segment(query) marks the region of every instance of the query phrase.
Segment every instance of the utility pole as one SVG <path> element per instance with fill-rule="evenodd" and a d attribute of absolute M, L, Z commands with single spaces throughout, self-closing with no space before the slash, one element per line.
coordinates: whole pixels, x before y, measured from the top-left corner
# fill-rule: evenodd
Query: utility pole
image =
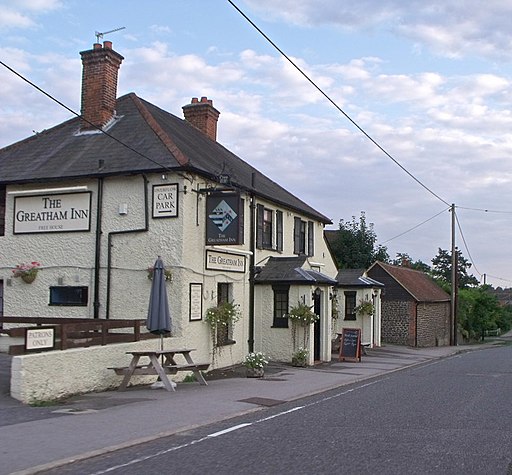
<path fill-rule="evenodd" d="M 452 214 L 451 218 L 451 307 L 450 311 L 451 315 L 451 344 L 456 347 L 457 344 L 457 332 L 456 309 L 457 278 L 457 250 L 455 244 L 455 206 L 453 203 L 450 209 Z"/>

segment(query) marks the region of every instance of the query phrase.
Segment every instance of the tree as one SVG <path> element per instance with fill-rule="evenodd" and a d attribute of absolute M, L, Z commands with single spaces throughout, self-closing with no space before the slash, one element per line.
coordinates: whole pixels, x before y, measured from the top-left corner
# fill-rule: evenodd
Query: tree
<path fill-rule="evenodd" d="M 461 289 L 459 293 L 458 314 L 458 327 L 462 334 L 466 340 L 477 340 L 483 338 L 486 330 L 490 330 L 499 329 L 504 332 L 508 331 L 511 327 L 512 321 L 512 309 L 508 306 L 502 306 L 495 295 L 490 292 L 488 286 L 482 286 L 477 288 L 469 288 Z"/>
<path fill-rule="evenodd" d="M 332 244 L 332 249 L 340 268 L 344 268 L 353 269 L 362 268 L 366 269 L 377 260 L 385 262 L 389 262 L 389 257 L 386 246 L 376 244 L 377 238 L 373 223 L 367 223 L 364 210 L 362 211 L 358 221 L 354 215 L 351 221 L 340 220 L 339 228 L 337 235 Z"/>
<path fill-rule="evenodd" d="M 398 266 L 405 267 L 421 271 L 430 274 L 431 270 L 430 266 L 420 260 L 413 261 L 411 257 L 406 253 L 397 253 L 395 258 L 392 262 L 393 265 Z"/>
<path fill-rule="evenodd" d="M 451 285 L 452 277 L 452 263 L 451 252 L 439 248 L 438 253 L 432 260 L 432 268 L 431 273 L 432 277 L 442 283 Z M 472 275 L 468 275 L 468 270 L 471 268 L 472 264 L 464 258 L 459 250 L 457 250 L 457 284 L 459 288 L 465 288 L 479 286 L 479 281 Z"/>

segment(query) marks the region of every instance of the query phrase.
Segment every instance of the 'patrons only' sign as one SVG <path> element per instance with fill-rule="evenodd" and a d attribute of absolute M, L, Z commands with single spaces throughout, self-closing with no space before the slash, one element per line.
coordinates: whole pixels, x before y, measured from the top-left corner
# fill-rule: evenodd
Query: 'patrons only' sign
<path fill-rule="evenodd" d="M 15 197 L 14 202 L 14 234 L 33 233 L 68 232 L 73 231 L 90 231 L 91 203 L 91 192 L 81 192 L 79 193 L 53 194 L 30 196 L 23 196 Z"/>

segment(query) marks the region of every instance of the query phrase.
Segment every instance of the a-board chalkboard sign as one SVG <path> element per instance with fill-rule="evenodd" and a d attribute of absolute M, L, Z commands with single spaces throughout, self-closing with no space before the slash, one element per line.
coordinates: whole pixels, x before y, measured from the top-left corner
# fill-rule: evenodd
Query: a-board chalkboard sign
<path fill-rule="evenodd" d="M 339 361 L 351 360 L 356 361 L 361 361 L 361 329 L 355 328 L 343 328 L 340 337 L 340 344 Z"/>

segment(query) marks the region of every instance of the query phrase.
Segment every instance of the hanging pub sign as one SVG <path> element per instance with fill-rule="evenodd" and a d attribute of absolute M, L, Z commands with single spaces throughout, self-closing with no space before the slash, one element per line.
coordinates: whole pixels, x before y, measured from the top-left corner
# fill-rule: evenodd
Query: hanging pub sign
<path fill-rule="evenodd" d="M 91 192 L 54 194 L 23 196 L 14 197 L 14 234 L 31 233 L 42 233 L 84 231 L 90 231 L 91 207 Z"/>
<path fill-rule="evenodd" d="M 241 207 L 241 202 L 240 195 L 236 193 L 212 193 L 207 196 L 206 205 L 206 245 L 236 245 L 242 243 L 240 222 L 243 215 Z"/>

